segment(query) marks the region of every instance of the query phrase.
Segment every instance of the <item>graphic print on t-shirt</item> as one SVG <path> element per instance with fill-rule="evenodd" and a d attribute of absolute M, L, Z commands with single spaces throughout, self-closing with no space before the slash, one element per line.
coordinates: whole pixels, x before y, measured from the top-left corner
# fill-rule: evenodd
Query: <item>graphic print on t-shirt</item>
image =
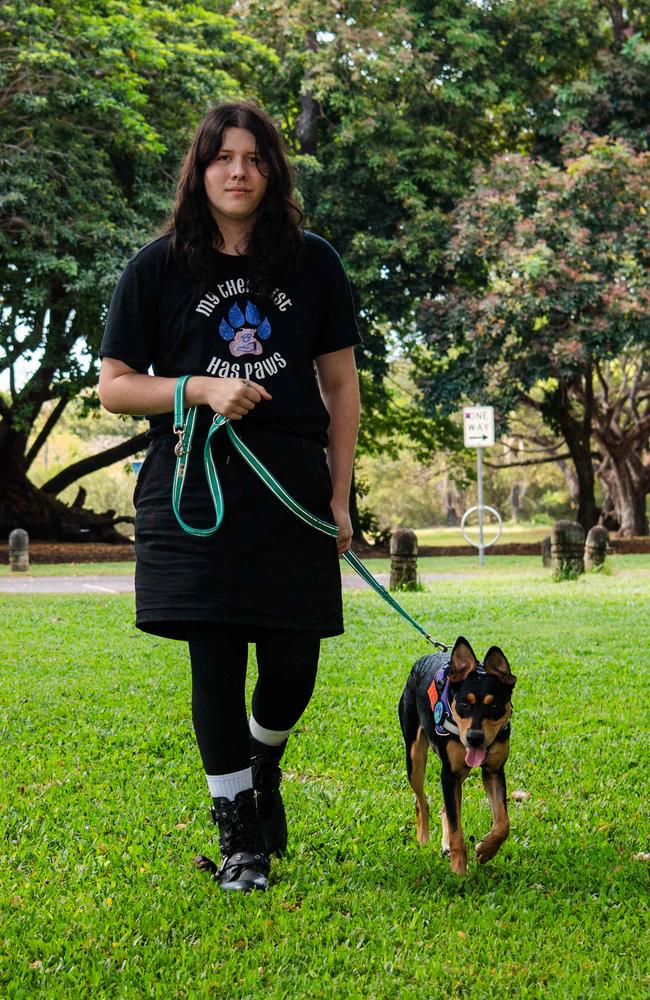
<path fill-rule="evenodd" d="M 265 349 L 272 332 L 271 322 L 247 296 L 249 292 L 248 280 L 241 278 L 228 280 L 217 286 L 219 294 L 210 291 L 198 304 L 195 311 L 216 324 L 219 338 L 228 345 L 229 354 L 237 360 L 227 359 L 220 355 L 213 355 L 206 366 L 205 371 L 213 376 L 252 379 L 259 382 L 274 376 L 287 367 L 287 361 L 280 351 Z M 274 306 L 282 313 L 294 305 L 286 293 L 277 288 L 271 297 Z M 218 306 L 224 310 L 220 320 Z M 229 305 L 224 299 L 236 300 Z M 256 360 L 248 360 L 252 355 Z"/>
<path fill-rule="evenodd" d="M 264 352 L 260 341 L 266 341 L 271 333 L 271 325 L 267 317 L 262 318 L 258 309 L 252 302 L 247 300 L 244 313 L 236 302 L 228 312 L 228 319 L 222 319 L 219 325 L 219 333 L 224 340 L 229 343 L 230 353 L 236 357 L 249 354 L 260 355 Z"/>

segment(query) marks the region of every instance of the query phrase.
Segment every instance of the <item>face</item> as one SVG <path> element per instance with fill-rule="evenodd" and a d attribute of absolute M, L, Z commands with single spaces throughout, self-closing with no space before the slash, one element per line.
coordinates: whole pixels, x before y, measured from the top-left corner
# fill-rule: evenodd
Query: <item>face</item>
<path fill-rule="evenodd" d="M 256 139 L 247 129 L 229 128 L 223 132 L 222 144 L 215 158 L 205 170 L 204 179 L 205 190 L 214 219 L 221 228 L 222 221 L 245 223 L 253 221 L 266 190 L 268 181 L 263 172 L 265 166 L 256 153 Z"/>
<path fill-rule="evenodd" d="M 460 739 L 464 746 L 468 746 L 468 734 L 483 732 L 483 745 L 490 746 L 511 715 L 510 690 L 494 678 L 487 675 L 478 675 L 474 673 L 460 684 L 451 701 L 452 715 L 459 729 Z"/>

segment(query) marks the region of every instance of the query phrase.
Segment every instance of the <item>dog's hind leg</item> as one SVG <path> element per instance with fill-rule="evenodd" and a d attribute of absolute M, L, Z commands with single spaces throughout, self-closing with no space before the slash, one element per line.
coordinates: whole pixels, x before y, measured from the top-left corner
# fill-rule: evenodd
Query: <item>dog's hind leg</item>
<path fill-rule="evenodd" d="M 504 769 L 503 765 L 496 770 L 482 769 L 482 776 L 484 787 L 490 803 L 493 819 L 492 830 L 475 846 L 476 854 L 480 863 L 485 863 L 494 857 L 509 834 L 509 819 L 507 811 L 506 788 Z"/>
<path fill-rule="evenodd" d="M 422 844 L 429 840 L 429 807 L 424 791 L 424 783 L 428 749 L 428 742 L 425 734 L 421 727 L 416 702 L 416 684 L 412 672 L 408 679 L 399 703 L 398 712 L 405 745 L 407 776 L 416 798 L 417 832 L 418 841 Z"/>
<path fill-rule="evenodd" d="M 450 854 L 449 825 L 447 819 L 446 811 L 443 807 L 440 813 L 441 826 L 442 830 L 442 838 L 441 845 L 442 853 L 446 856 Z"/>
<path fill-rule="evenodd" d="M 424 784 L 429 745 L 424 731 L 420 726 L 415 741 L 411 744 L 410 753 L 411 765 L 409 780 L 416 798 L 417 834 L 418 842 L 423 845 L 429 841 L 429 807 L 428 800 L 424 792 Z"/>

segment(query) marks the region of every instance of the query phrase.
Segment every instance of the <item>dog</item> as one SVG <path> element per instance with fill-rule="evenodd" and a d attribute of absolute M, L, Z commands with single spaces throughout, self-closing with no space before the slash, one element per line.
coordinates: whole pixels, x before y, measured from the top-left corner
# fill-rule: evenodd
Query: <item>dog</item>
<path fill-rule="evenodd" d="M 399 717 L 405 743 L 407 775 L 416 798 L 417 836 L 420 845 L 429 841 L 429 804 L 423 788 L 429 745 L 435 749 L 441 761 L 441 779 L 444 807 L 441 813 L 443 853 L 449 856 L 452 871 L 460 875 L 467 873 L 467 850 L 461 826 L 462 785 L 472 768 L 481 767 L 483 783 L 490 803 L 493 820 L 492 828 L 475 847 L 479 862 L 485 863 L 494 857 L 509 833 L 504 766 L 509 754 L 510 719 L 512 714 L 511 695 L 516 679 L 502 650 L 496 646 L 490 647 L 481 665 L 468 641 L 462 636 L 457 639 L 451 652 L 431 654 L 417 661 L 412 668 L 399 703 Z"/>

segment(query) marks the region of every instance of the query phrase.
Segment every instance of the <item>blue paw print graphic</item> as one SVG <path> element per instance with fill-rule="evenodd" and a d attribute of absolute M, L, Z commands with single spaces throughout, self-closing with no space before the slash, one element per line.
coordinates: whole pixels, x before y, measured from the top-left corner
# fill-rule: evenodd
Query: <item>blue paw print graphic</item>
<path fill-rule="evenodd" d="M 222 338 L 229 343 L 229 350 L 236 357 L 249 354 L 258 355 L 263 353 L 261 341 L 267 340 L 271 332 L 271 325 L 267 317 L 262 318 L 258 309 L 253 303 L 247 300 L 244 313 L 236 302 L 228 312 L 228 320 L 222 318 L 219 328 L 219 333 Z"/>

